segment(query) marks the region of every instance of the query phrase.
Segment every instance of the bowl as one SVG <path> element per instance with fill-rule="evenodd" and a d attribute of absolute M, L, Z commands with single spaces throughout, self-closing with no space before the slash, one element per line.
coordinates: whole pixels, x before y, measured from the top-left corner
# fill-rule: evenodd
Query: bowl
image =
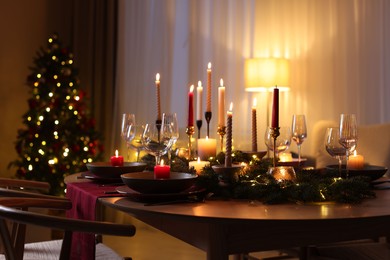
<path fill-rule="evenodd" d="M 380 178 L 386 173 L 388 169 L 386 167 L 371 165 L 365 165 L 364 168 L 360 169 L 349 169 L 348 174 L 350 177 L 359 176 L 364 176 L 368 177 L 372 180 L 375 180 Z M 326 170 L 337 171 L 339 166 L 337 165 L 328 165 L 327 167 L 326 165 Z M 342 172 L 345 176 L 346 170 L 345 165 L 342 165 Z"/>
<path fill-rule="evenodd" d="M 115 178 L 120 179 L 121 174 L 133 172 L 138 172 L 142 171 L 146 168 L 147 164 L 146 163 L 136 162 L 124 162 L 124 166 L 112 166 L 110 162 L 92 162 L 94 163 L 90 163 L 86 164 L 88 170 L 94 175 L 98 178 L 111 178 L 109 179 Z"/>
<path fill-rule="evenodd" d="M 191 187 L 196 182 L 197 175 L 192 174 L 188 173 L 170 172 L 170 178 L 164 179 L 156 179 L 153 172 L 136 172 L 134 173 L 127 173 L 121 175 L 122 180 L 129 188 L 133 190 L 141 193 L 152 194 L 152 193 L 157 194 L 176 193 L 181 192 Z"/>

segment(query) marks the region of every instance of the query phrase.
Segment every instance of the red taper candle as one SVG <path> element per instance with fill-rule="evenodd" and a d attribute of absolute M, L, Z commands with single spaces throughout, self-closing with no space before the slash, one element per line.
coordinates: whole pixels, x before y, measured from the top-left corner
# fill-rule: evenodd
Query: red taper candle
<path fill-rule="evenodd" d="M 279 126 L 279 90 L 276 86 L 274 89 L 273 98 L 272 119 L 271 127 L 276 128 L 280 127 Z"/>
<path fill-rule="evenodd" d="M 194 115 L 193 100 L 194 96 L 193 92 L 194 88 L 194 85 L 191 85 L 190 90 L 188 94 L 188 106 L 189 104 L 188 111 L 188 127 L 194 126 Z"/>

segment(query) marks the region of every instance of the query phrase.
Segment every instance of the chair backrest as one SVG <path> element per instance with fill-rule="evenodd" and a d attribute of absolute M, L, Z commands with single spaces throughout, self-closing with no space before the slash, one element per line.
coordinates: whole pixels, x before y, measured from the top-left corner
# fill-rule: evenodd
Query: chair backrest
<path fill-rule="evenodd" d="M 49 205 L 53 208 L 69 208 L 70 204 L 63 201 L 65 200 L 54 200 L 38 198 L 13 198 L 0 198 L 0 236 L 4 244 L 6 257 L 8 259 L 22 259 L 23 256 L 18 255 L 18 250 L 12 242 L 12 235 L 5 222 L 6 220 L 21 224 L 30 224 L 48 228 L 60 230 L 64 231 L 64 237 L 62 246 L 60 259 L 69 259 L 69 255 L 71 244 L 72 235 L 73 231 L 97 234 L 101 234 L 123 236 L 133 236 L 135 233 L 135 228 L 133 225 L 123 224 L 116 224 L 104 222 L 90 221 L 72 219 L 36 213 L 18 209 L 19 208 L 26 209 L 32 207 L 42 207 L 45 205 Z"/>

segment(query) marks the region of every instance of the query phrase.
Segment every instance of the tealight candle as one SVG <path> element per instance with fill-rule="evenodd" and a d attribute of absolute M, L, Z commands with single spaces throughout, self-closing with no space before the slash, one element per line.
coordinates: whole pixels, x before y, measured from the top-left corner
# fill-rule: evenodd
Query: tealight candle
<path fill-rule="evenodd" d="M 159 165 L 154 166 L 154 177 L 157 179 L 169 179 L 170 177 L 170 166 L 168 165 L 164 165 L 164 161 L 162 159 Z"/>
<path fill-rule="evenodd" d="M 349 158 L 347 164 L 348 168 L 351 169 L 360 169 L 364 168 L 364 157 L 362 155 L 358 155 L 356 150 L 355 150 L 353 155 L 349 156 Z"/>
<path fill-rule="evenodd" d="M 206 138 L 202 138 L 198 139 L 198 157 L 202 160 L 207 160 L 211 157 L 215 157 L 216 155 L 216 147 L 217 143 L 216 139 L 207 138 L 209 137 L 207 135 Z"/>
<path fill-rule="evenodd" d="M 279 154 L 279 160 L 282 162 L 289 162 L 293 161 L 292 155 L 291 152 L 283 152 Z"/>
<path fill-rule="evenodd" d="M 191 161 L 189 162 L 189 166 L 190 168 L 193 167 L 198 175 L 201 173 L 204 168 L 205 167 L 210 165 L 210 162 L 208 161 L 201 161 L 199 156 L 197 161 Z"/>
<path fill-rule="evenodd" d="M 115 151 L 115 156 L 111 156 L 110 161 L 112 166 L 123 166 L 124 162 L 124 160 L 123 156 L 119 156 L 118 154 L 118 150 Z"/>

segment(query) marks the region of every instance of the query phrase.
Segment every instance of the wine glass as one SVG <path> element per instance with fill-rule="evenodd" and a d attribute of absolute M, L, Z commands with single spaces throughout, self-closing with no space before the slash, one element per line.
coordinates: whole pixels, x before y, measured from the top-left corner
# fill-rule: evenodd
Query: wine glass
<path fill-rule="evenodd" d="M 291 143 L 291 132 L 290 127 L 280 127 L 279 131 L 280 133 L 278 137 L 276 139 L 275 146 L 274 145 L 274 138 L 272 137 L 273 129 L 272 127 L 267 127 L 265 137 L 265 143 L 268 148 L 272 151 L 275 151 L 277 159 L 279 157 L 279 153 L 284 151 L 288 149 Z"/>
<path fill-rule="evenodd" d="M 150 154 L 155 156 L 156 160 L 156 165 L 159 165 L 161 156 L 167 153 L 171 146 L 172 142 L 172 133 L 171 126 L 167 124 L 157 124 L 151 123 L 153 124 L 146 124 L 143 132 L 142 139 L 142 144 L 145 150 Z"/>
<path fill-rule="evenodd" d="M 342 161 L 344 157 L 346 154 L 346 148 L 342 145 L 340 144 L 339 139 L 340 141 L 340 136 L 339 127 L 330 127 L 326 129 L 325 140 L 325 147 L 327 152 L 333 157 L 337 159 L 338 159 L 338 163 L 339 175 L 341 178 L 342 168 Z"/>
<path fill-rule="evenodd" d="M 357 129 L 357 123 L 355 114 L 341 114 L 340 121 L 340 130 L 339 128 L 340 135 L 340 139 L 339 141 L 342 146 L 345 147 L 346 151 L 346 155 L 347 167 L 346 172 L 347 178 L 348 176 L 348 164 L 349 154 L 355 150 L 356 148 L 358 138 Z"/>
<path fill-rule="evenodd" d="M 133 139 L 135 136 L 135 127 L 134 129 L 135 121 L 135 115 L 130 113 L 124 113 L 122 116 L 121 135 L 121 137 L 125 140 L 127 148 L 127 159 L 129 162 L 130 158 L 130 143 Z"/>
<path fill-rule="evenodd" d="M 166 127 L 168 126 L 170 127 L 171 135 L 171 142 L 170 147 L 168 150 L 168 156 L 169 164 L 171 161 L 171 149 L 178 139 L 179 137 L 179 130 L 176 113 L 163 113 L 162 120 L 162 127 Z"/>
<path fill-rule="evenodd" d="M 143 149 L 142 140 L 142 135 L 144 131 L 145 126 L 141 124 L 142 125 L 137 125 L 139 124 L 135 125 L 134 124 L 135 134 L 134 138 L 130 141 L 130 148 L 136 150 L 136 161 L 139 162 L 140 154 Z"/>
<path fill-rule="evenodd" d="M 301 145 L 303 142 L 307 137 L 307 131 L 306 124 L 305 115 L 293 115 L 292 124 L 292 139 L 296 142 L 298 149 L 298 160 L 300 163 L 301 159 Z"/>

